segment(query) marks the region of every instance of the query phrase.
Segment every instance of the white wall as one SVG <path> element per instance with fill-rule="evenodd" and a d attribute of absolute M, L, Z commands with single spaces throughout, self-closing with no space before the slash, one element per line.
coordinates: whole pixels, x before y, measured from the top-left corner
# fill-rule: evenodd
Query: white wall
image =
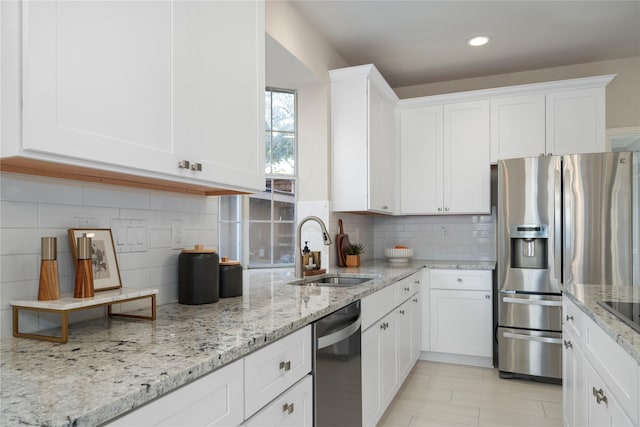
<path fill-rule="evenodd" d="M 214 197 L 185 196 L 166 192 L 150 191 L 1 172 L 0 177 L 0 337 L 12 336 L 12 321 L 11 300 L 24 299 L 37 299 L 40 261 L 40 237 L 57 236 L 61 293 L 71 293 L 73 289 L 74 270 L 66 229 L 77 227 L 75 218 L 95 218 L 95 228 L 111 228 L 110 222 L 113 218 L 146 220 L 148 248 L 146 252 L 117 254 L 123 286 L 133 288 L 159 288 L 158 304 L 177 301 L 177 260 L 180 251 L 172 249 L 171 228 L 172 220 L 182 220 L 185 246 L 201 243 L 208 248 L 218 248 L 218 199 Z M 42 314 L 21 317 L 21 331 L 38 330 L 59 324 L 57 318 Z M 100 310 L 74 313 L 73 320 L 104 315 L 104 308 Z"/>

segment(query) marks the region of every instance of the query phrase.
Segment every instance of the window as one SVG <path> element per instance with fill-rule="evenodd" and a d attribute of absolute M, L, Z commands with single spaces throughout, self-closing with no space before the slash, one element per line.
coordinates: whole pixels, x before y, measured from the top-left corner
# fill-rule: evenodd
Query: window
<path fill-rule="evenodd" d="M 265 131 L 265 172 L 266 176 L 265 191 L 248 196 L 220 196 L 219 215 L 220 255 L 229 254 L 230 258 L 242 260 L 249 268 L 261 268 L 294 265 L 295 226 L 296 148 L 297 143 L 296 126 L 296 92 L 288 90 L 267 89 L 265 95 Z"/>

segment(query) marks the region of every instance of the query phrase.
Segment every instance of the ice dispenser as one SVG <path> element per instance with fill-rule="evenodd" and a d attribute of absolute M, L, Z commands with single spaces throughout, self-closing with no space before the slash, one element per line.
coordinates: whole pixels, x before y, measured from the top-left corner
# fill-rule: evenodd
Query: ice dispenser
<path fill-rule="evenodd" d="M 527 224 L 525 225 L 510 225 L 510 231 L 511 253 L 511 268 L 544 269 L 548 268 L 548 225 L 536 225 Z"/>

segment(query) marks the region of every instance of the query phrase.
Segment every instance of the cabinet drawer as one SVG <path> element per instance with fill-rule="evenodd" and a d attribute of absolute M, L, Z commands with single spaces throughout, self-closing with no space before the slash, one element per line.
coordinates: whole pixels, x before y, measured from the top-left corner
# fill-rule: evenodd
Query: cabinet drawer
<path fill-rule="evenodd" d="M 401 303 L 405 301 L 420 290 L 420 273 L 415 273 L 399 281 L 397 285 L 398 287 L 398 302 Z"/>
<path fill-rule="evenodd" d="M 398 305 L 398 286 L 400 282 L 396 282 L 362 299 L 361 313 L 362 323 L 362 330 L 364 331 L 376 321 L 384 316 Z"/>
<path fill-rule="evenodd" d="M 638 423 L 638 414 L 640 403 L 638 369 L 638 363 L 626 352 L 604 331 L 592 320 L 583 315 L 584 331 L 584 343 L 585 355 L 596 371 L 620 405 L 632 419 L 634 423 Z"/>
<path fill-rule="evenodd" d="M 174 425 L 187 426 L 217 426 L 238 425 L 244 419 L 242 406 L 243 392 L 243 362 L 239 360 L 197 380 L 117 419 L 106 425 L 113 426 L 170 426 Z"/>
<path fill-rule="evenodd" d="M 430 289 L 476 290 L 485 291 L 492 291 L 492 272 L 489 270 L 430 270 Z"/>
<path fill-rule="evenodd" d="M 312 427 L 313 423 L 313 397 L 312 376 L 308 374 L 305 378 L 271 403 L 250 419 L 244 423 L 244 427 L 271 426 Z"/>
<path fill-rule="evenodd" d="M 249 417 L 294 384 L 311 371 L 311 325 L 304 328 L 285 337 L 249 355 L 245 359 L 244 371 L 245 397 L 245 418 Z"/>
<path fill-rule="evenodd" d="M 582 311 L 569 299 L 565 296 L 563 299 L 563 306 L 562 323 L 572 335 L 575 341 L 580 345 L 582 345 L 583 315 Z"/>

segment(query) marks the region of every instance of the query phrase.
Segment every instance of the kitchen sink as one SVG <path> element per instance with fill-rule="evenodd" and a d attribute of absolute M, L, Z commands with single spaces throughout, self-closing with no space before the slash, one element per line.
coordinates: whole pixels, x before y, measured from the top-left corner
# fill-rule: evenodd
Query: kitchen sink
<path fill-rule="evenodd" d="M 287 284 L 302 286 L 314 286 L 337 287 L 345 287 L 368 284 L 381 276 L 375 275 L 369 275 L 342 273 L 332 273 L 308 277 L 296 281 L 290 282 Z"/>

